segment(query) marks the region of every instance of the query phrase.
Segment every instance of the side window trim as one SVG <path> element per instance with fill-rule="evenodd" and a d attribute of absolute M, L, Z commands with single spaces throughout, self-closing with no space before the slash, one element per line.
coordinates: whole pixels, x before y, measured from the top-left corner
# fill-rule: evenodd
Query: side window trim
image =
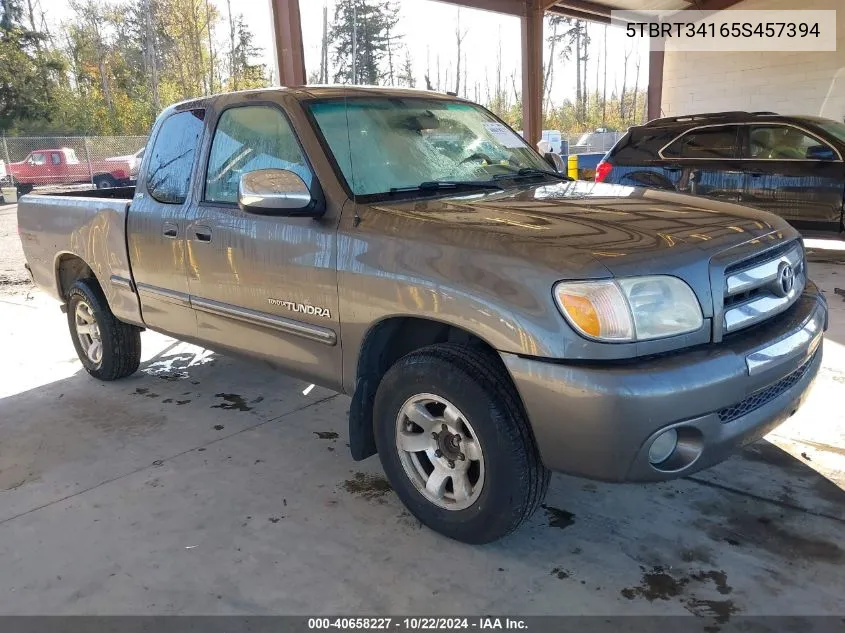
<path fill-rule="evenodd" d="M 661 160 L 736 160 L 740 159 L 741 147 L 740 148 L 741 128 L 742 124 L 738 123 L 720 123 L 697 126 L 686 130 L 675 136 L 658 151 L 658 155 Z M 733 150 L 733 156 L 728 158 L 692 157 L 676 156 L 678 157 L 668 157 L 664 156 L 664 151 L 687 135 L 706 129 L 723 128 L 732 128 L 736 128 L 736 132 Z"/>
<path fill-rule="evenodd" d="M 236 109 L 252 107 L 269 107 L 279 112 L 286 123 L 296 144 L 299 148 L 307 169 L 311 174 L 312 179 L 309 188 L 313 194 L 320 189 L 316 173 L 305 149 L 284 106 L 274 101 L 254 101 L 256 102 L 231 104 L 218 111 L 215 115 L 213 129 L 209 127 L 209 139 L 201 167 L 202 172 L 198 174 L 199 194 L 198 198 L 200 203 L 204 205 L 228 208 L 238 208 L 237 202 L 208 200 L 206 194 L 208 179 L 208 171 L 212 155 L 215 139 L 221 120 L 226 112 Z"/>
<path fill-rule="evenodd" d="M 689 160 L 693 161 L 704 160 L 715 160 L 710 158 L 698 158 L 668 157 L 664 156 L 664 152 L 667 148 L 687 134 L 696 131 L 707 128 L 737 126 L 739 128 L 738 141 L 741 145 L 738 149 L 738 155 L 731 159 L 721 159 L 725 160 L 763 160 L 744 156 L 749 135 L 750 126 L 788 126 L 798 130 L 816 139 L 834 151 L 839 158 L 835 162 L 843 162 L 843 158 L 838 149 L 822 139 L 815 133 L 797 124 L 786 122 L 739 122 L 730 124 L 723 123 L 702 125 L 690 128 L 676 135 L 658 151 L 658 157 L 662 160 Z M 781 159 L 789 161 L 805 161 L 810 159 Z"/>
<path fill-rule="evenodd" d="M 149 139 L 145 147 L 150 149 L 149 153 L 145 151 L 139 178 L 143 178 L 143 186 L 145 193 L 151 197 L 156 203 L 174 206 L 182 206 L 191 201 L 193 187 L 191 185 L 198 162 L 196 155 L 201 151 L 203 144 L 203 138 L 206 133 L 206 120 L 208 116 L 208 109 L 204 107 L 195 107 L 173 112 L 160 122 L 155 131 L 155 135 Z M 150 187 L 150 175 L 151 161 L 160 138 L 162 130 L 167 122 L 176 116 L 187 113 L 195 113 L 202 112 L 202 128 L 194 149 L 195 157 L 192 161 L 189 177 L 189 183 L 186 188 L 184 200 L 180 202 L 172 202 L 162 201 L 153 194 Z"/>
<path fill-rule="evenodd" d="M 741 149 L 741 154 L 740 158 L 743 160 L 764 161 L 783 161 L 818 162 L 814 159 L 802 158 L 789 158 L 765 159 L 750 156 L 749 148 L 750 150 L 751 131 L 753 127 L 787 127 L 797 131 L 817 141 L 819 145 L 823 145 L 835 153 L 838 158 L 834 161 L 829 162 L 842 162 L 842 156 L 840 152 L 828 142 L 818 136 L 819 135 L 793 123 L 787 122 L 766 122 L 764 123 L 748 123 L 743 125 L 746 129 Z"/>

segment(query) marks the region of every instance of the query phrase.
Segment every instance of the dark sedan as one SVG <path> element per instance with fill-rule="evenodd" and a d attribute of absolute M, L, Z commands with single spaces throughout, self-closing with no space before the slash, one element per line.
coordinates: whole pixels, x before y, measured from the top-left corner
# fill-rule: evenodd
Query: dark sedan
<path fill-rule="evenodd" d="M 596 180 L 609 183 L 673 190 L 753 206 L 778 214 L 799 229 L 844 232 L 843 207 L 845 200 L 845 124 L 828 119 L 810 116 L 783 116 L 768 112 L 725 112 L 658 119 L 641 126 L 633 127 L 606 155 L 597 170 Z"/>

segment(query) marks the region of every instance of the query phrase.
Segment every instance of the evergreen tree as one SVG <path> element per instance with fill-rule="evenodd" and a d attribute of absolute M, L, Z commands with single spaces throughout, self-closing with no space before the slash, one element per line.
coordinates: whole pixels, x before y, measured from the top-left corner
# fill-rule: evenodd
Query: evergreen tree
<path fill-rule="evenodd" d="M 63 67 L 61 58 L 45 50 L 46 35 L 24 26 L 22 0 L 0 0 L 0 130 L 7 132 L 13 130 L 34 120 L 49 119 L 53 112 L 51 92 Z"/>
<path fill-rule="evenodd" d="M 396 35 L 394 31 L 399 19 L 399 11 L 398 4 L 392 0 L 338 0 L 335 7 L 335 13 L 329 34 L 329 41 L 333 50 L 334 81 L 338 83 L 377 84 L 390 75 L 394 52 L 401 42 L 401 36 Z"/>

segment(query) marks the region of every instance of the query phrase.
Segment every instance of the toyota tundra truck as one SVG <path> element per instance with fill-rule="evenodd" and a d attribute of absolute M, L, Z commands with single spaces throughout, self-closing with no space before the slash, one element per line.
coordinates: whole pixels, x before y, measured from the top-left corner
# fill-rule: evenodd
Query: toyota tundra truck
<path fill-rule="evenodd" d="M 541 504 L 553 470 L 611 482 L 654 482 L 685 476 L 723 460 L 739 447 L 760 438 L 797 411 L 820 368 L 828 305 L 809 278 L 802 239 L 786 221 L 770 213 L 673 192 L 568 180 L 490 111 L 467 101 L 431 92 L 379 88 L 301 87 L 226 94 L 173 105 L 162 113 L 153 128 L 135 188 L 23 197 L 18 212 L 20 236 L 34 282 L 61 303 L 77 353 L 87 372 L 102 381 L 123 378 L 139 369 L 142 330 L 153 330 L 221 352 L 250 356 L 300 378 L 350 395 L 349 443 L 353 460 L 377 454 L 398 497 L 425 525 L 468 544 L 490 542 L 517 528 Z"/>

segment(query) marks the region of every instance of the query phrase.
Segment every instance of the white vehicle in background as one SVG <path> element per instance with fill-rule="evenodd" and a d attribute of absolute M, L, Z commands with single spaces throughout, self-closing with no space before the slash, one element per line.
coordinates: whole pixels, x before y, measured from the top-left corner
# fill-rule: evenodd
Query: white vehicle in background
<path fill-rule="evenodd" d="M 124 162 L 128 164 L 130 169 L 130 180 L 135 181 L 137 178 L 138 171 L 144 154 L 145 147 L 142 147 L 133 154 L 121 156 L 116 156 L 107 158 L 104 160 L 111 162 Z"/>
<path fill-rule="evenodd" d="M 625 133 L 604 128 L 599 128 L 592 132 L 587 132 L 581 135 L 576 144 L 570 146 L 570 150 L 575 153 L 608 152 Z"/>
<path fill-rule="evenodd" d="M 556 154 L 564 154 L 562 144 L 562 133 L 558 130 L 542 130 L 541 142 L 549 143 L 548 144 L 550 151 Z M 519 130 L 518 134 L 524 138 L 523 132 Z M 540 152 L 543 154 L 545 153 L 541 148 Z"/>

